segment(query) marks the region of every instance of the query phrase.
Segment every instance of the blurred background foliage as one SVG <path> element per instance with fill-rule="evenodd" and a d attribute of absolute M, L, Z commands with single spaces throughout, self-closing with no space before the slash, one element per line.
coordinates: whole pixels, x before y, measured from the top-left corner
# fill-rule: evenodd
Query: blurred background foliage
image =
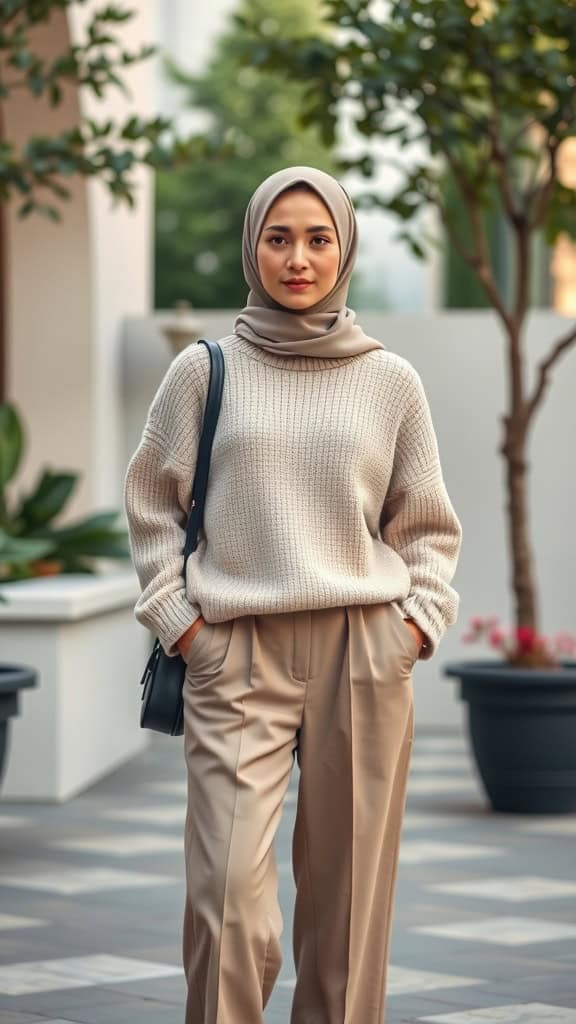
<path fill-rule="evenodd" d="M 295 164 L 314 165 L 334 174 L 337 166 L 317 127 L 300 128 L 297 119 L 302 105 L 303 86 L 296 82 L 287 83 L 284 76 L 271 71 L 259 71 L 247 65 L 242 55 L 246 46 L 245 31 L 230 19 L 203 74 L 194 76 L 166 60 L 168 76 L 182 87 L 185 105 L 206 115 L 210 155 L 177 168 L 160 170 L 156 176 L 155 307 L 165 310 L 184 298 L 199 308 L 242 308 L 248 294 L 241 267 L 241 240 L 245 207 L 256 186 L 265 177 L 284 166 Z M 295 39 L 322 31 L 318 7 L 306 0 L 286 0 L 281 6 L 274 0 L 242 0 L 236 11 L 249 20 L 256 19 L 265 32 Z"/>
<path fill-rule="evenodd" d="M 78 124 L 56 135 L 33 135 L 21 146 L 5 134 L 4 125 L 0 140 L 0 202 L 20 198 L 19 217 L 25 217 L 36 212 L 59 221 L 61 201 L 70 199 L 70 191 L 64 183 L 73 175 L 96 178 L 103 182 L 115 200 L 135 205 L 134 182 L 129 174 L 140 164 L 158 167 L 179 153 L 172 141 L 163 146 L 160 140 L 170 128 L 170 121 L 162 116 L 146 120 L 133 112 L 121 122 L 112 119 L 98 120 L 82 115 Z M 111 3 L 91 14 L 80 42 L 71 43 L 55 56 L 47 57 L 38 52 L 34 31 L 64 10 L 77 6 L 84 0 L 37 0 L 33 4 L 18 0 L 2 0 L 0 7 L 0 101 L 8 101 L 14 91 L 25 90 L 38 100 L 52 107 L 60 106 L 70 85 L 101 98 L 112 88 L 129 95 L 124 73 L 129 67 L 151 57 L 157 51 L 154 45 L 145 45 L 133 52 L 123 46 L 120 27 L 137 16 L 137 10 Z"/>

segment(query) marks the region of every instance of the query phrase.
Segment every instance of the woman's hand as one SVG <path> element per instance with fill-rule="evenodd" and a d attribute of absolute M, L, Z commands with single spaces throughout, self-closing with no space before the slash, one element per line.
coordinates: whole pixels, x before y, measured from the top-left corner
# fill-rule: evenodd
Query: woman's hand
<path fill-rule="evenodd" d="M 201 614 L 189 628 L 177 641 L 177 646 L 181 656 L 185 662 L 187 662 L 191 647 L 195 636 L 205 623 L 205 621 Z"/>
<path fill-rule="evenodd" d="M 418 657 L 424 645 L 426 640 L 426 636 L 417 624 L 412 620 L 408 618 L 404 619 L 406 625 L 411 631 L 419 644 L 419 648 Z"/>

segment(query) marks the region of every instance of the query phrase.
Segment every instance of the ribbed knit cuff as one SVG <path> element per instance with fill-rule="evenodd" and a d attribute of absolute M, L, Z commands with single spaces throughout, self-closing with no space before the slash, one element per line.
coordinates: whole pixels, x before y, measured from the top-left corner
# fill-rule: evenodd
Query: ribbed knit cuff
<path fill-rule="evenodd" d="M 154 610 L 148 609 L 148 614 L 141 614 L 136 611 L 136 617 L 157 636 L 167 656 L 175 656 L 179 653 L 177 645 L 178 640 L 201 614 L 201 609 L 198 604 L 190 602 L 186 599 L 184 589 L 171 594 L 165 595 L 155 603 Z"/>
<path fill-rule="evenodd" d="M 446 630 L 446 626 L 433 619 L 420 600 L 416 595 L 412 595 L 407 598 L 397 602 L 404 616 L 413 620 L 427 637 L 421 649 L 418 660 L 429 660 L 435 654 L 440 641 Z"/>

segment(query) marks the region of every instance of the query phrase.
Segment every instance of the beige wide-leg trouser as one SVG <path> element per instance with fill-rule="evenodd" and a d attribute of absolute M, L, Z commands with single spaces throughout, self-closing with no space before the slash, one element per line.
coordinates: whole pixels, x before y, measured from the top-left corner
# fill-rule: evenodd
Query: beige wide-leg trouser
<path fill-rule="evenodd" d="M 193 639 L 184 686 L 184 752 L 189 786 L 185 834 L 186 898 L 183 927 L 183 961 L 188 986 L 185 1024 L 262 1024 L 263 1013 L 282 963 L 280 940 L 283 922 L 277 895 L 278 880 L 273 844 L 295 755 L 301 768 L 292 852 L 296 894 L 292 941 L 297 977 L 290 1024 L 384 1024 L 386 977 L 400 837 L 414 727 L 412 672 L 419 648 L 395 603 L 383 603 L 274 614 L 250 615 L 203 626 Z"/>

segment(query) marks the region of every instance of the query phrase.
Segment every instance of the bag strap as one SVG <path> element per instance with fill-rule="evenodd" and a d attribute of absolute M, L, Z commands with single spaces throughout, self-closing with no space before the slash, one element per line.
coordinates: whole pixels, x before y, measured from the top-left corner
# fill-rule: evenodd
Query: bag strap
<path fill-rule="evenodd" d="M 220 410 L 224 382 L 225 370 L 224 357 L 221 347 L 218 343 L 199 339 L 198 343 L 206 344 L 210 357 L 210 375 L 202 433 L 199 442 L 196 469 L 191 493 L 190 510 L 186 531 L 186 539 L 183 551 L 184 557 L 183 574 L 185 574 L 188 555 L 197 548 L 199 530 L 202 526 L 212 446 Z"/>

